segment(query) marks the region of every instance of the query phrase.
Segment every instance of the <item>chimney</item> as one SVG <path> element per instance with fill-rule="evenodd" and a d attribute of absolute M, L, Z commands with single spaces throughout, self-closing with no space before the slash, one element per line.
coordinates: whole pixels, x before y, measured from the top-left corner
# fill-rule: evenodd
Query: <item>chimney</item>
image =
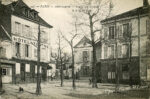
<path fill-rule="evenodd" d="M 148 0 L 143 0 L 143 6 L 146 6 L 144 7 L 149 6 L 149 4 Z"/>

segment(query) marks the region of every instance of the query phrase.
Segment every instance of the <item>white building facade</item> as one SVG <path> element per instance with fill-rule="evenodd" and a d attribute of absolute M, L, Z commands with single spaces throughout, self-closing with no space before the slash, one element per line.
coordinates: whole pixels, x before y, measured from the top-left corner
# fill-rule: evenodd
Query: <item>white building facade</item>
<path fill-rule="evenodd" d="M 8 83 L 13 82 L 13 83 L 26 82 L 33 82 L 36 80 L 37 68 L 37 44 L 39 28 L 40 28 L 41 38 L 41 49 L 40 58 L 41 56 L 40 63 L 40 70 L 41 76 L 44 81 L 46 80 L 48 63 L 50 62 L 50 29 L 53 27 L 47 23 L 39 16 L 38 17 L 38 12 L 33 9 L 30 9 L 22 0 L 18 0 L 18 1 L 12 3 L 8 5 L 2 5 L 1 9 L 1 12 L 4 16 L 1 17 L 1 31 L 0 31 L 2 35 L 1 38 L 1 51 L 0 49 L 1 55 L 0 54 L 3 77 L 3 81 L 4 83 Z M 6 37 L 8 39 L 4 40 L 2 36 Z M 6 9 L 3 12 L 2 10 Z"/>
<path fill-rule="evenodd" d="M 116 79 L 116 74 L 117 74 L 116 70 L 118 67 L 118 73 L 120 82 L 123 83 L 129 83 L 130 79 L 130 78 L 134 79 L 134 83 L 139 84 L 143 81 L 147 81 L 150 80 L 150 49 L 150 38 L 149 40 L 150 34 L 150 28 L 149 9 L 149 5 L 142 5 L 144 6 L 129 11 L 112 17 L 106 19 L 101 21 L 101 23 L 103 27 L 103 32 L 101 36 L 101 56 L 98 63 L 100 68 L 101 73 L 99 78 L 104 82 L 108 82 L 115 83 Z M 145 1 L 147 0 L 142 0 Z"/>
<path fill-rule="evenodd" d="M 91 77 L 92 65 L 92 49 L 91 42 L 87 37 L 83 37 L 79 42 L 80 43 L 77 43 L 74 47 L 74 55 L 75 67 L 75 71 L 77 74 L 78 75 L 81 77 Z"/>

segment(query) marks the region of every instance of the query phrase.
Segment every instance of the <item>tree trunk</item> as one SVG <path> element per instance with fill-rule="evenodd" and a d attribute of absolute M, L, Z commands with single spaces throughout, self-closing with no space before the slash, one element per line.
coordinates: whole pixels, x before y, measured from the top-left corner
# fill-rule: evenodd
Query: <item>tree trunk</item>
<path fill-rule="evenodd" d="M 71 44 L 72 56 L 72 80 L 73 78 L 72 86 L 74 90 L 76 88 L 75 81 L 74 66 L 74 55 L 73 48 L 73 44 Z"/>
<path fill-rule="evenodd" d="M 62 58 L 61 61 L 61 87 L 63 87 L 63 69 Z"/>
<path fill-rule="evenodd" d="M 39 71 L 40 73 L 40 48 L 41 38 L 40 40 L 41 34 L 40 29 L 40 25 L 39 23 L 38 30 L 39 28 L 38 35 L 38 42 L 37 55 L 38 56 L 37 59 L 38 57 L 37 62 L 37 84 L 36 93 L 37 95 L 41 95 L 42 93 L 41 86 L 40 85 L 41 81 L 41 77 Z"/>
<path fill-rule="evenodd" d="M 92 16 L 89 16 L 90 24 L 90 30 L 91 34 L 90 32 L 91 36 L 92 44 L 93 49 L 92 53 L 93 51 L 93 55 L 92 66 L 92 86 L 93 88 L 97 88 L 98 87 L 97 84 L 96 71 L 96 51 L 94 38 L 93 25 L 92 20 Z"/>

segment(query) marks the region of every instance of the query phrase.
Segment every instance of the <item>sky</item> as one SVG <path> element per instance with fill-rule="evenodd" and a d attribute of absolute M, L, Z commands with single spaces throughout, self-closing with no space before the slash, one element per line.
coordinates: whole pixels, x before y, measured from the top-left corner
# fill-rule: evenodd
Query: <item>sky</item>
<path fill-rule="evenodd" d="M 57 32 L 58 30 L 62 30 L 64 34 L 64 35 L 68 35 L 68 31 L 69 32 L 71 28 L 69 22 L 73 21 L 72 20 L 72 18 L 69 12 L 72 11 L 72 8 L 63 8 L 60 6 L 65 6 L 70 5 L 72 4 L 72 0 L 23 0 L 28 6 L 38 11 L 40 16 L 47 22 L 54 27 L 51 30 L 51 43 L 52 47 L 56 47 L 57 36 Z M 112 0 L 114 6 L 113 11 L 113 15 L 116 15 L 130 10 L 136 8 L 143 5 L 143 0 Z M 80 39 L 79 37 L 77 40 L 76 38 L 75 45 Z"/>
<path fill-rule="evenodd" d="M 71 0 L 24 0 L 24 2 L 28 4 L 31 7 L 39 11 L 39 15 L 44 19 L 50 24 L 54 27 L 51 31 L 51 44 L 53 49 L 57 48 L 56 47 L 57 37 L 57 30 L 62 30 L 65 35 L 69 35 L 68 32 L 70 32 L 70 28 L 72 28 L 69 23 L 72 19 L 71 15 L 67 12 L 72 10 L 72 8 L 68 8 L 56 7 L 57 6 L 65 6 L 73 4 Z M 112 0 L 114 6 L 113 11 L 113 15 L 116 15 L 127 11 L 138 7 L 143 5 L 143 0 Z M 77 38 L 74 42 L 74 44 L 78 43 L 78 41 L 82 38 Z M 34 7 L 38 5 L 40 6 L 42 5 L 44 6 L 45 4 L 45 7 Z M 67 46 L 66 51 L 70 51 Z"/>

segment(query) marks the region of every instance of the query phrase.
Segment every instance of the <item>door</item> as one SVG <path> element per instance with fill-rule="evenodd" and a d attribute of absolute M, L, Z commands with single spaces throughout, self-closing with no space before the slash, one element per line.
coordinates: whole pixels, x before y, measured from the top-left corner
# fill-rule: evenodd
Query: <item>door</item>
<path fill-rule="evenodd" d="M 25 64 L 23 63 L 21 63 L 21 81 L 25 81 Z"/>

